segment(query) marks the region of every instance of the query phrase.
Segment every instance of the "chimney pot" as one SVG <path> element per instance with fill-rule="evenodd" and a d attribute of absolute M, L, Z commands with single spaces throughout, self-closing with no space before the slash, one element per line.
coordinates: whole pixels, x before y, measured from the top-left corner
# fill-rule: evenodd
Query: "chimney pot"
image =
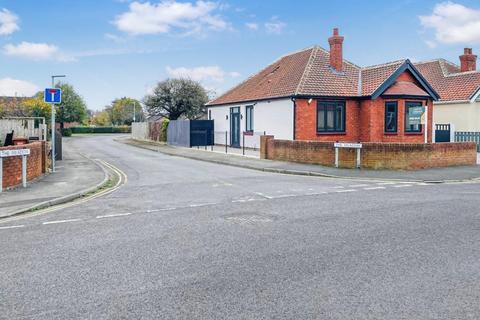
<path fill-rule="evenodd" d="M 328 39 L 330 46 L 330 66 L 334 69 L 339 72 L 343 71 L 343 43 L 344 37 L 339 35 L 339 32 L 338 28 L 334 28 L 333 31 L 333 35 Z"/>

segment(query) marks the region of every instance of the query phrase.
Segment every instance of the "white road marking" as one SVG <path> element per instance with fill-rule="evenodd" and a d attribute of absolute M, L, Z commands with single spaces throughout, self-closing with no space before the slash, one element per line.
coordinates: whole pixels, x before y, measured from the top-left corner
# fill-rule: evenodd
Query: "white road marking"
<path fill-rule="evenodd" d="M 0 230 L 9 229 L 19 228 L 23 228 L 25 226 L 23 225 L 12 225 L 14 226 L 10 226 L 0 227 Z"/>
<path fill-rule="evenodd" d="M 394 182 L 380 182 L 382 183 L 377 183 L 377 185 L 392 185 L 396 183 Z"/>
<path fill-rule="evenodd" d="M 347 189 L 343 190 L 337 190 L 334 192 L 339 193 L 354 192 L 358 191 L 359 190 L 350 189 Z"/>
<path fill-rule="evenodd" d="M 345 187 L 343 186 L 336 186 L 332 188 L 336 189 L 340 189 Z"/>
<path fill-rule="evenodd" d="M 326 194 L 329 192 L 311 192 L 313 193 L 309 193 L 305 194 L 308 196 L 312 196 Z"/>
<path fill-rule="evenodd" d="M 214 205 L 217 203 L 206 203 L 202 204 L 192 204 L 188 206 L 193 208 L 197 207 L 200 207 L 212 205 Z"/>
<path fill-rule="evenodd" d="M 49 221 L 41 223 L 44 225 L 55 224 L 63 223 L 74 222 L 81 221 L 81 219 L 66 219 L 68 220 L 63 220 Z"/>
<path fill-rule="evenodd" d="M 131 213 L 118 213 L 120 214 L 115 214 L 105 215 L 97 216 L 96 219 L 110 218 L 114 217 L 127 216 L 133 214 Z"/>
<path fill-rule="evenodd" d="M 402 185 L 396 185 L 392 187 L 397 188 L 401 188 L 408 187 L 412 187 L 412 185 L 406 184 Z"/>
<path fill-rule="evenodd" d="M 272 199 L 285 198 L 298 196 L 299 195 L 289 194 L 285 194 L 283 195 L 273 196 L 271 197 Z"/>
<path fill-rule="evenodd" d="M 387 189 L 384 187 L 369 187 L 367 188 L 362 189 L 364 190 L 374 190 Z"/>
<path fill-rule="evenodd" d="M 353 188 L 366 187 L 369 185 L 365 184 L 358 184 L 356 185 L 351 185 L 348 187 Z"/>
<path fill-rule="evenodd" d="M 267 199 L 272 199 L 272 197 L 267 195 L 263 195 L 265 194 L 258 192 L 254 193 L 256 194 Z"/>

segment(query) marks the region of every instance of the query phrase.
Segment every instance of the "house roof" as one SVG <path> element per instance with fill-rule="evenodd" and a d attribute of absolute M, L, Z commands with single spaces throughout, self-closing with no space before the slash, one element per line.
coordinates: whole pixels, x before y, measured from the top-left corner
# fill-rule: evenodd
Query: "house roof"
<path fill-rule="evenodd" d="M 409 70 L 423 87 L 427 87 L 426 91 L 436 98 L 437 95 L 427 82 L 418 72 L 409 60 L 400 60 L 378 65 L 363 68 L 343 59 L 343 71 L 339 72 L 330 67 L 330 52 L 320 47 L 316 46 L 283 56 L 262 70 L 222 95 L 206 104 L 210 106 L 260 100 L 265 100 L 277 98 L 299 96 L 360 97 L 366 97 L 381 93 L 386 90 L 385 84 L 392 85 L 399 71 Z"/>
<path fill-rule="evenodd" d="M 444 59 L 437 59 L 430 61 L 415 63 L 416 67 L 439 94 L 440 96 L 440 101 L 465 101 L 470 100 L 480 91 L 480 72 L 476 71 L 460 72 L 460 68 L 456 65 Z"/>

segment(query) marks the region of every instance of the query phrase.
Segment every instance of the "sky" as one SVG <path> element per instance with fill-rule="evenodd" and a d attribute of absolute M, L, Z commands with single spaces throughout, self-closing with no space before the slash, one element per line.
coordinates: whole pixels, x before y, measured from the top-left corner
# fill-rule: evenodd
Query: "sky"
<path fill-rule="evenodd" d="M 416 61 L 444 58 L 456 63 L 464 47 L 472 47 L 475 53 L 480 52 L 480 0 L 441 1 L 435 0 L 356 0 L 331 1 L 315 0 L 282 1 L 278 0 L 228 0 L 222 1 L 144 0 L 0 0 L 0 95 L 29 96 L 51 84 L 50 75 L 67 74 L 66 81 L 73 85 L 86 101 L 89 109 L 100 110 L 116 98 L 127 96 L 141 100 L 157 83 L 169 77 L 186 77 L 199 81 L 214 95 L 219 95 L 283 55 L 315 45 L 328 49 L 328 38 L 337 26 L 344 37 L 344 58 L 360 66 L 366 66 L 406 58 Z"/>

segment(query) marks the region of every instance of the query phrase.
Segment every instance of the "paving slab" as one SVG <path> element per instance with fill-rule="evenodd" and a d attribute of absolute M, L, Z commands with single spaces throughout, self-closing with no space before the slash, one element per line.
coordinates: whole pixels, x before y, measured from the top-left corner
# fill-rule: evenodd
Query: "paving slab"
<path fill-rule="evenodd" d="M 345 169 L 329 167 L 318 165 L 287 162 L 258 159 L 232 154 L 224 154 L 216 152 L 211 152 L 200 149 L 192 148 L 174 147 L 155 142 L 134 140 L 129 138 L 124 137 L 116 140 L 118 141 L 143 148 L 175 156 L 179 156 L 204 161 L 246 168 L 270 172 L 275 172 L 287 174 L 312 175 L 346 178 L 359 179 L 394 180 L 417 181 L 440 182 L 465 181 L 480 180 L 480 165 L 472 166 L 464 166 L 428 169 L 411 171 L 397 170 L 377 170 L 355 169 Z"/>
<path fill-rule="evenodd" d="M 58 199 L 65 199 L 83 193 L 87 190 L 93 189 L 104 183 L 107 176 L 103 169 L 93 161 L 81 155 L 76 149 L 74 145 L 74 139 L 70 138 L 64 138 L 63 145 L 63 160 L 55 162 L 57 165 L 55 173 L 48 174 L 28 184 L 27 188 L 20 187 L 0 193 L 0 218 L 11 216 L 44 203 L 53 203 Z"/>

